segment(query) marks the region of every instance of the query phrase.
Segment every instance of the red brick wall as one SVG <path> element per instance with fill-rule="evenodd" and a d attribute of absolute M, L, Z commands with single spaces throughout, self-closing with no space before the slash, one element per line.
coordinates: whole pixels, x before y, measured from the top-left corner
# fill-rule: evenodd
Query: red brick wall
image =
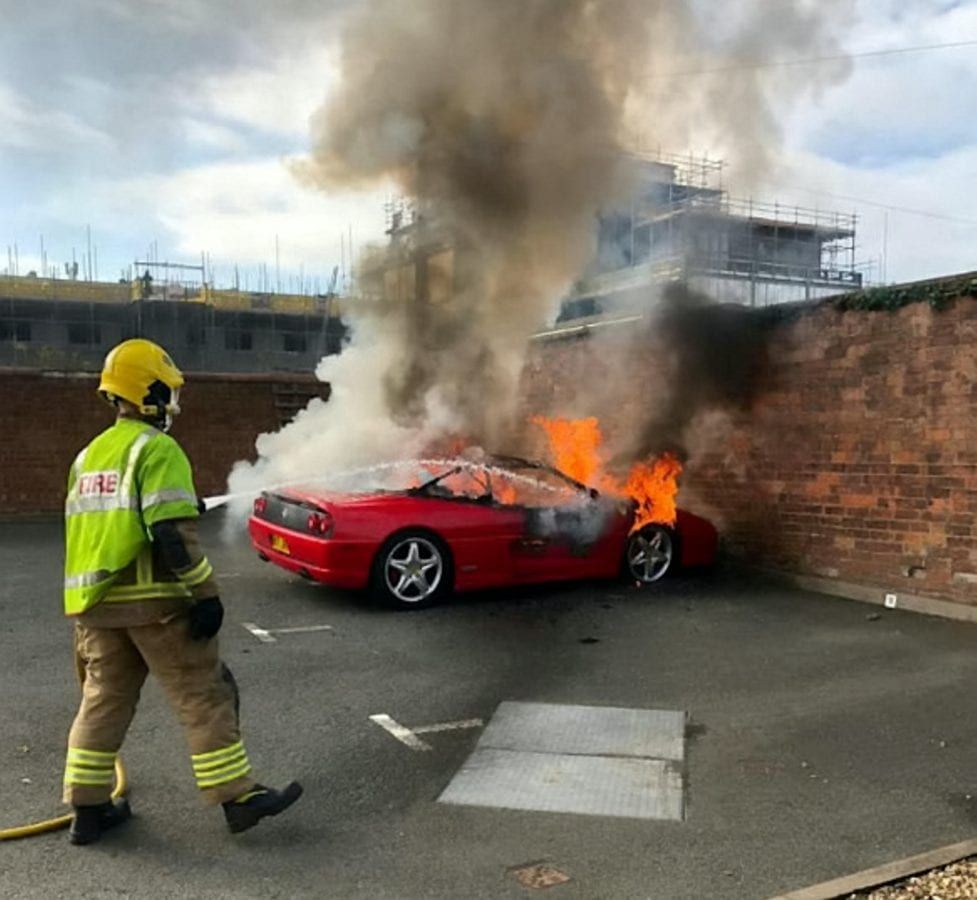
<path fill-rule="evenodd" d="M 977 300 L 959 299 L 940 311 L 918 302 L 895 311 L 840 311 L 829 303 L 807 309 L 770 327 L 765 358 L 744 409 L 736 409 L 710 424 L 702 418 L 683 479 L 680 504 L 709 513 L 719 524 L 730 554 L 761 566 L 977 606 Z M 662 349 L 621 336 L 611 347 L 591 337 L 537 343 L 525 383 L 527 403 L 534 410 L 598 415 L 617 441 L 642 418 L 639 407 L 667 389 L 662 382 Z M 588 385 L 605 377 L 613 366 L 629 373 L 633 390 L 618 393 L 621 402 L 593 401 Z"/>
<path fill-rule="evenodd" d="M 58 512 L 63 508 L 64 488 L 68 468 L 76 453 L 97 433 L 112 423 L 112 410 L 96 395 L 96 375 L 0 370 L 0 516 Z M 181 396 L 182 411 L 171 432 L 187 452 L 193 464 L 197 489 L 201 496 L 223 492 L 233 462 L 254 457 L 254 440 L 261 432 L 277 429 L 293 410 L 296 398 L 317 395 L 328 397 L 328 386 L 315 381 L 311 376 L 264 376 L 191 374 Z"/>
<path fill-rule="evenodd" d="M 679 502 L 716 520 L 731 554 L 761 566 L 977 605 L 977 301 L 966 298 L 938 311 L 920 302 L 894 312 L 840 311 L 829 304 L 807 309 L 769 329 L 766 357 L 745 407 L 696 422 Z M 111 412 L 95 395 L 96 378 L 0 370 L 0 515 L 60 511 L 67 468 L 78 449 L 111 421 Z M 612 442 L 623 447 L 666 387 L 663 372 L 667 351 L 623 329 L 609 341 L 586 337 L 537 342 L 525 378 L 526 405 L 533 411 L 599 415 Z M 328 392 L 328 387 L 300 377 L 190 375 L 174 433 L 192 457 L 200 494 L 221 493 L 233 461 L 253 458 L 254 437 L 281 424 L 281 391 Z"/>

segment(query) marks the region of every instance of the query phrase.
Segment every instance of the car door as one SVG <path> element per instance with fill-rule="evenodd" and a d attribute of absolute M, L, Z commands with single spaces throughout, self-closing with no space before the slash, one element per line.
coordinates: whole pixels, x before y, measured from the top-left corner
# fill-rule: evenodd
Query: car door
<path fill-rule="evenodd" d="M 577 502 L 567 505 L 526 509 L 526 532 L 521 540 L 516 565 L 517 571 L 534 581 L 563 580 L 591 577 L 606 568 L 607 544 L 612 537 L 614 512 L 607 504 L 591 498 L 582 498 Z"/>
<path fill-rule="evenodd" d="M 515 579 L 511 548 L 524 532 L 524 516 L 521 510 L 496 501 L 492 494 L 489 480 L 478 467 L 447 474 L 425 491 L 404 500 L 404 517 L 423 527 L 430 527 L 447 541 L 453 558 L 456 589 L 463 591 L 511 584 Z"/>
<path fill-rule="evenodd" d="M 586 490 L 568 482 L 563 476 L 537 467 L 511 473 L 509 480 L 496 476 L 493 480 L 493 494 L 503 507 L 519 514 L 519 532 L 513 536 L 509 546 L 514 576 L 519 582 L 535 582 L 585 577 L 592 566 L 592 555 L 604 532 L 604 517 L 596 501 Z"/>

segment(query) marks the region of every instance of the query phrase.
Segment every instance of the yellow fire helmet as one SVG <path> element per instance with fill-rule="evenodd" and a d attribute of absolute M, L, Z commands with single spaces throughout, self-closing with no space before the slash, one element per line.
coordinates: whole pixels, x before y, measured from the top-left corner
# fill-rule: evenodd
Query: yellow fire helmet
<path fill-rule="evenodd" d="M 154 419 L 168 427 L 173 416 L 179 412 L 179 390 L 184 382 L 183 375 L 163 348 L 149 340 L 141 339 L 130 339 L 119 344 L 108 353 L 104 363 L 98 391 L 109 403 L 115 398 L 124 399 L 138 407 L 142 415 Z"/>

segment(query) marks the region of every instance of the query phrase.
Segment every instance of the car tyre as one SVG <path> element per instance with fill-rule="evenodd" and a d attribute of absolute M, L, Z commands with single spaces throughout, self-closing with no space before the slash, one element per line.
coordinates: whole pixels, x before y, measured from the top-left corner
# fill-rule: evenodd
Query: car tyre
<path fill-rule="evenodd" d="M 625 549 L 624 570 L 625 577 L 640 585 L 651 584 L 667 576 L 678 568 L 679 552 L 678 535 L 673 529 L 661 524 L 648 524 L 629 536 Z"/>
<path fill-rule="evenodd" d="M 440 602 L 451 592 L 453 585 L 453 566 L 450 552 L 444 541 L 432 533 L 419 529 L 398 532 L 386 540 L 376 555 L 372 566 L 370 584 L 372 595 L 383 603 L 402 610 L 426 608 Z"/>

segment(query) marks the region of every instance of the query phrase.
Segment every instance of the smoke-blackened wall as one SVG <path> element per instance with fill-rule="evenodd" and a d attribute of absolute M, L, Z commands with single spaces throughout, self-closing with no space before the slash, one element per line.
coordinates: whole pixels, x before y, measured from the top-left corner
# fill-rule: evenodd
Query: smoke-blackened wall
<path fill-rule="evenodd" d="M 679 283 L 666 287 L 648 329 L 651 344 L 659 355 L 663 378 L 657 403 L 647 405 L 647 415 L 635 422 L 635 444 L 628 448 L 631 455 L 641 457 L 670 451 L 685 458 L 694 450 L 694 436 L 689 429 L 705 414 L 748 409 L 752 401 L 756 380 L 766 361 L 770 317 L 739 305 L 714 303 L 707 295 L 691 291 Z"/>
<path fill-rule="evenodd" d="M 799 306 L 763 324 L 765 360 L 747 379 L 743 403 L 704 407 L 682 433 L 692 452 L 683 472 L 678 500 L 681 507 L 708 516 L 718 525 L 728 553 L 748 563 L 825 579 L 824 586 L 867 585 L 857 596 L 881 601 L 885 593 L 920 595 L 974 605 L 977 576 L 977 420 L 974 414 L 977 361 L 971 348 L 977 336 L 977 305 L 970 277 L 914 288 L 921 301 L 896 309 L 848 309 L 831 302 Z M 599 414 L 611 442 L 626 441 L 647 404 L 670 389 L 655 346 L 631 339 L 619 325 L 615 335 L 570 337 L 536 342 L 523 386 L 527 409 L 548 412 L 574 408 L 578 415 Z M 606 376 L 608 348 L 615 349 L 614 369 L 626 373 L 632 388 L 615 403 L 589 408 L 582 402 L 580 385 Z M 699 435 L 712 430 L 708 443 Z"/>
<path fill-rule="evenodd" d="M 523 383 L 522 408 L 572 418 L 597 416 L 604 434 L 606 458 L 612 469 L 621 472 L 636 460 L 656 457 L 666 452 L 686 463 L 723 438 L 731 417 L 750 408 L 768 363 L 768 344 L 780 314 L 774 309 L 760 311 L 733 304 L 721 304 L 676 282 L 661 290 L 649 289 L 644 306 L 653 310 L 649 315 L 611 319 L 576 338 L 571 327 L 565 337 L 539 341 L 547 359 L 571 356 L 575 365 L 564 370 L 568 382 L 553 386 L 551 397 L 539 386 L 550 383 L 538 369 L 539 351 L 530 355 Z M 531 434 L 521 448 L 525 453 L 539 452 Z"/>

